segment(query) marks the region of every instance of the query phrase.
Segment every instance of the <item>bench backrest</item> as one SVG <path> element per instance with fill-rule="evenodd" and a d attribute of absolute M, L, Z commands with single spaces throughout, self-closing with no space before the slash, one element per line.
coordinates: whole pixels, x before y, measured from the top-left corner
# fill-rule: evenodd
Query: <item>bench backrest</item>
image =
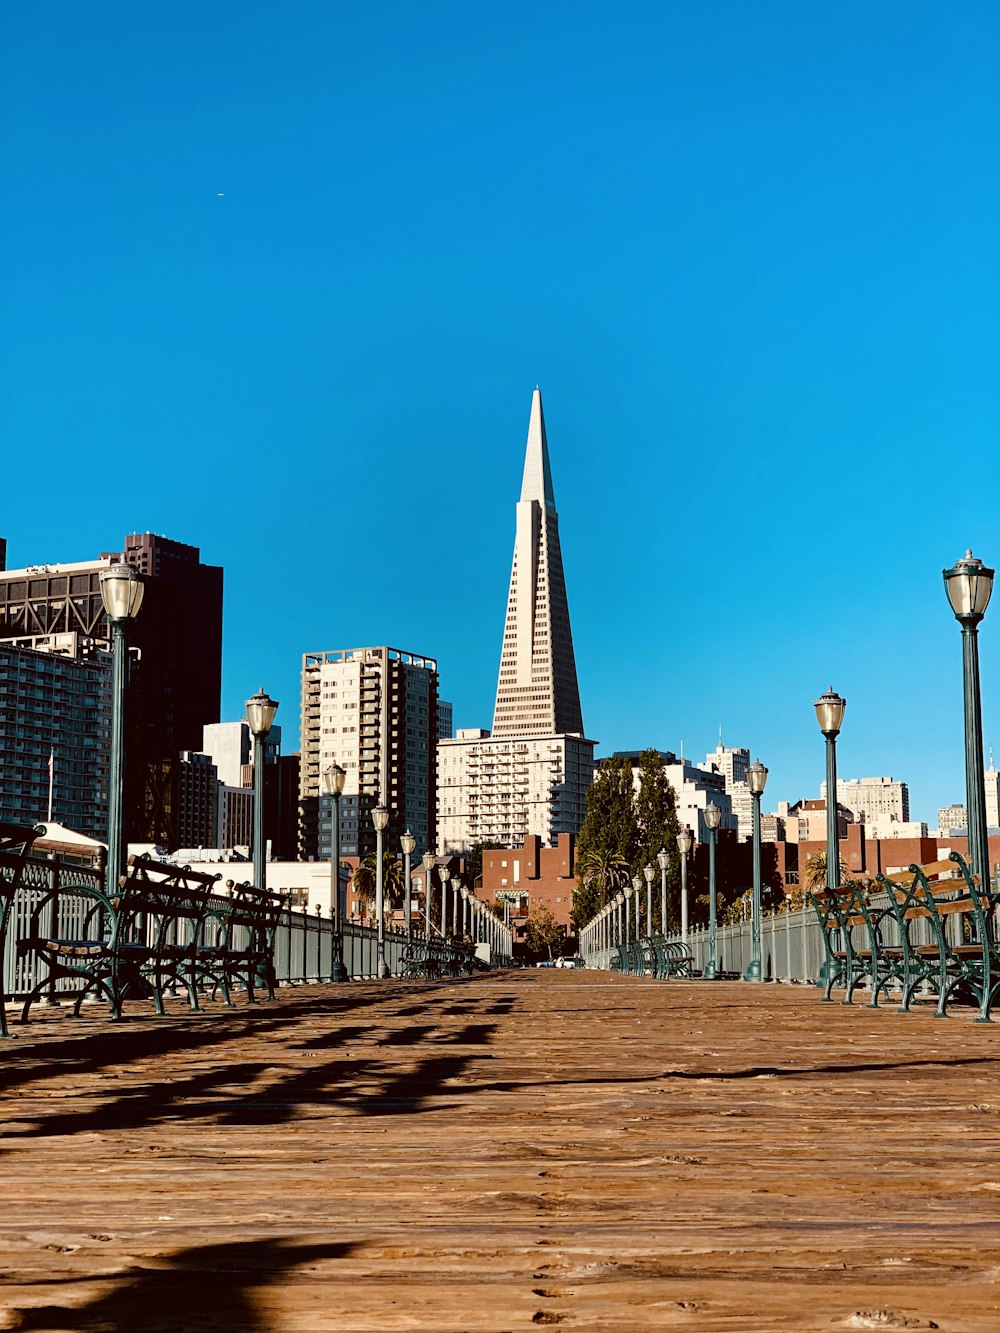
<path fill-rule="evenodd" d="M 119 894 L 116 903 L 125 937 L 138 930 L 150 942 L 162 943 L 173 924 L 182 921 L 190 922 L 188 934 L 193 941 L 206 913 L 210 893 L 219 876 L 156 861 L 146 856 L 129 856 L 127 873 L 119 880 Z M 154 938 L 149 940 L 151 925 Z"/>
<path fill-rule="evenodd" d="M 0 823 L 0 895 L 8 904 L 20 885 L 25 865 L 33 843 L 43 830 L 37 827 L 4 823 Z"/>
<path fill-rule="evenodd" d="M 956 852 L 947 859 L 921 865 L 911 865 L 908 870 L 878 876 L 889 896 L 898 919 L 904 922 L 928 917 L 937 926 L 942 918 L 955 915 L 970 916 L 976 920 L 978 932 L 985 932 L 989 938 L 995 900 L 987 888 L 983 887 L 978 875 L 973 875 L 964 859 Z"/>

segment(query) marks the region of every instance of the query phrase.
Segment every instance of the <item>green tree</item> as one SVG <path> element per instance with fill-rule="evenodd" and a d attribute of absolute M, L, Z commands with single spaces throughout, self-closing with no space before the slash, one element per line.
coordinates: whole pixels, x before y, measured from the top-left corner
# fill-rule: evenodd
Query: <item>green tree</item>
<path fill-rule="evenodd" d="M 679 924 L 679 891 L 680 875 L 677 839 L 679 824 L 676 809 L 676 795 L 668 779 L 660 754 L 650 748 L 641 754 L 639 772 L 639 788 L 635 798 L 635 815 L 638 832 L 637 856 L 631 867 L 633 874 L 640 873 L 646 865 L 651 865 L 657 873 L 654 882 L 654 919 L 662 930 L 665 926 L 660 920 L 660 873 L 657 857 L 661 849 L 665 850 L 669 858 L 667 873 L 668 930 Z"/>
<path fill-rule="evenodd" d="M 609 759 L 602 764 L 588 790 L 585 817 L 576 843 L 577 887 L 574 892 L 573 919 L 580 927 L 589 921 L 601 905 L 601 895 L 606 885 L 595 872 L 594 866 L 620 864 L 627 869 L 635 864 L 639 840 L 634 808 L 632 770 L 628 759 Z"/>
<path fill-rule="evenodd" d="M 525 940 L 529 951 L 533 954 L 547 953 L 549 959 L 553 958 L 553 950 L 561 947 L 565 938 L 564 928 L 557 923 L 550 907 L 542 901 L 531 904 L 525 926 Z"/>
<path fill-rule="evenodd" d="M 481 881 L 483 857 L 484 851 L 501 849 L 502 843 L 491 840 L 484 840 L 474 844 L 465 855 L 465 870 L 468 884 L 474 887 Z"/>

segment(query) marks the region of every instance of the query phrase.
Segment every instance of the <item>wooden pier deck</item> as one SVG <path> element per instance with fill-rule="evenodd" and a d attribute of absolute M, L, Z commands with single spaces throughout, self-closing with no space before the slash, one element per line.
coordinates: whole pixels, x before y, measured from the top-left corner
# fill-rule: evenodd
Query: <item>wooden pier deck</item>
<path fill-rule="evenodd" d="M 812 988 L 644 981 L 588 972 L 541 970 L 439 985 L 394 982 L 286 990 L 275 1004 L 157 1020 L 137 1006 L 115 1027 L 95 1008 L 78 1021 L 57 1010 L 0 1047 L 2 1111 L 0 1329 L 119 1333 L 244 1330 L 290 1333 L 363 1330 L 506 1331 L 558 1324 L 568 1330 L 686 1330 L 692 1333 L 898 1328 L 994 1333 L 1000 1328 L 1000 1029 L 970 1022 L 822 1004 Z"/>

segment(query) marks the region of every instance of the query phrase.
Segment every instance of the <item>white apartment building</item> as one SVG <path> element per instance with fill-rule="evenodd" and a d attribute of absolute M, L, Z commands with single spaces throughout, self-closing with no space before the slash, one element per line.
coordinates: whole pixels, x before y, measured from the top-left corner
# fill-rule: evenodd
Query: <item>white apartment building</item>
<path fill-rule="evenodd" d="M 837 779 L 837 803 L 853 813 L 855 822 L 863 822 L 870 826 L 876 821 L 886 826 L 892 823 L 906 824 L 910 821 L 908 785 L 903 781 L 898 781 L 889 776 Z M 820 789 L 820 797 L 826 800 L 826 782 L 822 781 Z"/>
<path fill-rule="evenodd" d="M 752 797 L 745 778 L 751 761 L 750 750 L 743 747 L 725 747 L 722 742 L 720 730 L 720 741 L 715 750 L 707 754 L 702 769 L 721 774 L 724 780 L 724 789 L 730 800 L 732 813 L 735 817 L 739 841 L 746 841 L 752 837 Z M 729 827 L 724 822 L 723 827 Z"/>
<path fill-rule="evenodd" d="M 504 847 L 519 847 L 527 835 L 538 834 L 547 847 L 555 844 L 561 832 L 578 832 L 586 810 L 586 794 L 594 775 L 594 743 L 579 737 L 561 735 L 497 738 L 484 729 L 460 729 L 455 737 L 438 743 L 438 853 L 459 852 L 483 841 L 494 841 Z"/>
<path fill-rule="evenodd" d="M 945 836 L 950 830 L 967 829 L 968 823 L 966 808 L 965 804 L 955 804 L 938 809 L 938 831 Z"/>

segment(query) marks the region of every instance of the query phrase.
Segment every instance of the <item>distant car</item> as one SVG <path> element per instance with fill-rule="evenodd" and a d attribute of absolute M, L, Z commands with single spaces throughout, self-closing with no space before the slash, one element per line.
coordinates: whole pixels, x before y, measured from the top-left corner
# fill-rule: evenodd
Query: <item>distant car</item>
<path fill-rule="evenodd" d="M 582 957 L 578 956 L 561 957 L 556 962 L 556 966 L 563 968 L 581 968 L 585 966 L 585 961 Z"/>
<path fill-rule="evenodd" d="M 536 968 L 552 968 L 560 965 L 561 960 L 552 960 L 550 959 L 537 962 L 536 964 Z"/>

